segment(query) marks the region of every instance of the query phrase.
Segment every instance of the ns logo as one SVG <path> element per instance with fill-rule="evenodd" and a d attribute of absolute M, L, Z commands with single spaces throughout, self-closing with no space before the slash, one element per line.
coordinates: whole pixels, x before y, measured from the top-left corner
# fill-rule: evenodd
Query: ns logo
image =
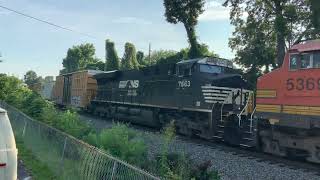
<path fill-rule="evenodd" d="M 127 80 L 123 81 L 120 81 L 119 84 L 119 88 L 127 88 L 125 87 L 132 88 L 138 88 L 139 86 L 139 80 Z"/>

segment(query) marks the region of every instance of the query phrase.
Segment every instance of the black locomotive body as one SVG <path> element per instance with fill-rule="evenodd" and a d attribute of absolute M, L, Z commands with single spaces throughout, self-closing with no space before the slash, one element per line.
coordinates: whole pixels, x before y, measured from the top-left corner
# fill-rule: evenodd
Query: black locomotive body
<path fill-rule="evenodd" d="M 139 124 L 155 127 L 161 127 L 170 121 L 174 120 L 178 132 L 189 136 L 194 135 L 209 139 L 220 139 L 232 144 L 241 144 L 245 145 L 254 143 L 253 139 L 252 118 L 250 122 L 250 107 L 252 91 L 248 90 L 247 83 L 242 78 L 233 68 L 232 62 L 224 59 L 216 58 L 201 58 L 197 59 L 187 60 L 176 63 L 151 66 L 139 70 L 119 71 L 111 71 L 95 75 L 98 86 L 96 98 L 91 103 L 89 109 L 100 115 Z"/>

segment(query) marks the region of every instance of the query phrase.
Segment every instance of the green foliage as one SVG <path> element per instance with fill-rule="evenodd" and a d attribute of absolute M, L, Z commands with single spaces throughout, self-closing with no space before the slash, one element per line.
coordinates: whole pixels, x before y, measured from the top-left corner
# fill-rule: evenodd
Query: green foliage
<path fill-rule="evenodd" d="M 5 74 L 0 74 L 0 99 L 6 99 L 11 93 L 15 93 L 19 88 L 20 90 L 20 86 L 22 86 L 22 82 L 19 79 L 12 76 L 8 76 Z"/>
<path fill-rule="evenodd" d="M 127 42 L 125 45 L 125 50 L 124 55 L 121 62 L 121 69 L 125 70 L 138 69 L 139 69 L 139 64 L 136 58 L 136 51 L 135 46 L 131 43 Z"/>
<path fill-rule="evenodd" d="M 67 73 L 76 71 L 86 69 L 87 65 L 96 63 L 98 60 L 95 56 L 95 46 L 94 48 L 93 44 L 87 43 L 86 44 L 82 44 L 77 46 L 73 46 L 73 47 L 68 49 L 67 54 L 67 55 L 63 60 L 63 64 L 62 62 L 64 69 L 60 72 L 63 73 Z"/>
<path fill-rule="evenodd" d="M 42 98 L 39 94 L 33 92 L 26 95 L 22 102 L 21 103 L 21 107 L 23 107 L 23 111 L 32 117 L 36 118 L 37 119 L 40 117 L 43 112 L 43 107 L 46 107 L 47 103 L 47 101 Z"/>
<path fill-rule="evenodd" d="M 99 138 L 98 133 L 94 132 L 90 132 L 88 135 L 83 138 L 83 140 L 91 145 L 96 146 L 94 147 L 98 147 L 100 146 L 99 142 Z"/>
<path fill-rule="evenodd" d="M 28 171 L 29 172 L 31 173 L 33 178 L 39 180 L 58 179 L 45 163 L 43 163 L 33 155 L 31 151 L 26 148 L 22 140 L 15 136 L 17 148 L 19 151 L 18 155 L 20 160 L 22 160 L 24 165 Z"/>
<path fill-rule="evenodd" d="M 257 39 L 261 34 L 264 44 L 259 46 L 263 48 L 263 49 L 256 52 L 252 55 L 246 53 L 246 56 L 253 56 L 257 55 L 262 51 L 268 51 L 268 56 L 275 59 L 268 59 L 264 58 L 265 62 L 261 63 L 264 65 L 270 64 L 271 60 L 273 65 L 281 66 L 285 53 L 286 47 L 290 46 L 294 43 L 300 42 L 303 39 L 307 39 L 320 37 L 319 31 L 316 31 L 315 27 L 311 20 L 310 4 L 308 0 L 303 2 L 299 0 L 274 0 L 270 1 L 266 0 L 246 0 L 242 1 L 234 0 L 226 0 L 225 6 L 230 5 L 231 9 L 230 14 L 231 24 L 235 26 L 235 30 L 231 39 L 231 48 L 236 51 L 237 56 L 243 56 L 237 52 L 241 52 L 244 48 L 253 49 L 257 44 L 253 41 L 247 42 L 248 39 Z M 244 17 L 244 13 L 249 14 L 246 20 Z M 250 31 L 253 33 L 247 33 L 244 31 Z M 247 51 L 248 53 L 252 53 L 252 51 Z M 272 48 L 276 46 L 276 50 Z"/>
<path fill-rule="evenodd" d="M 29 70 L 24 76 L 24 82 L 29 86 L 35 83 L 41 82 L 42 78 L 37 76 L 36 72 L 35 72 L 31 70 Z"/>
<path fill-rule="evenodd" d="M 247 23 L 242 24 L 242 25 L 237 27 L 234 33 L 232 38 L 230 38 L 229 45 L 232 49 L 237 51 L 235 61 L 239 64 L 244 68 L 246 73 L 245 76 L 254 86 L 257 78 L 262 74 L 261 68 L 263 68 L 268 72 L 270 66 L 275 67 L 276 65 L 275 59 L 276 45 L 275 41 L 276 37 L 274 36 L 272 37 L 268 36 L 268 29 L 270 28 L 268 24 L 261 23 L 255 19 L 253 15 L 249 15 L 247 19 Z M 273 37 L 273 41 L 269 40 Z"/>
<path fill-rule="evenodd" d="M 31 117 L 48 124 L 81 139 L 89 134 L 92 130 L 87 124 L 80 121 L 78 116 L 76 112 L 68 111 L 62 112 L 55 109 L 52 103 L 49 102 L 44 99 L 38 94 L 33 92 L 24 86 L 23 86 L 22 82 L 15 77 L 3 75 L 0 75 L 0 84 L 5 85 L 0 87 L 0 99 L 3 100 L 19 109 Z"/>
<path fill-rule="evenodd" d="M 110 129 L 106 129 L 102 131 L 99 137 L 102 148 L 106 150 L 111 153 L 111 154 L 120 158 L 130 163 L 133 163 L 137 165 L 142 166 L 145 164 L 146 158 L 147 149 L 144 143 L 139 139 L 138 138 L 137 133 L 132 130 L 129 129 L 127 125 L 121 124 L 116 124 Z"/>
<path fill-rule="evenodd" d="M 160 172 L 160 175 L 166 179 L 177 180 L 191 179 L 200 180 L 207 180 L 220 179 L 218 173 L 210 170 L 211 165 L 211 161 L 205 162 L 197 166 L 194 166 L 190 158 L 183 153 L 169 153 L 169 147 L 173 142 L 175 138 L 176 134 L 174 121 L 172 121 L 164 128 L 163 135 L 163 145 L 161 149 L 161 153 L 158 162 L 158 168 Z"/>
<path fill-rule="evenodd" d="M 139 64 L 142 65 L 146 65 L 147 64 L 145 60 L 144 62 L 144 53 L 141 51 L 137 51 L 136 58 Z"/>
<path fill-rule="evenodd" d="M 312 13 L 312 20 L 311 18 L 314 27 L 315 27 L 317 32 L 320 32 L 320 1 L 318 0 L 310 0 L 311 7 Z"/>
<path fill-rule="evenodd" d="M 166 59 L 173 59 L 171 58 L 177 55 L 177 52 L 172 50 L 156 50 L 151 53 L 150 58 L 149 57 L 149 56 L 146 57 L 144 61 L 149 65 L 152 65 L 160 63 L 158 62 L 167 61 L 171 61 Z M 180 58 L 179 60 L 181 60 Z"/>
<path fill-rule="evenodd" d="M 87 139 L 90 134 L 94 133 L 91 127 L 87 124 L 79 120 L 79 118 L 78 114 L 74 111 L 69 110 L 65 111 L 57 111 L 53 105 L 49 103 L 49 105 L 43 107 L 43 113 L 42 113 L 40 118 L 37 118 L 40 120 L 44 122 L 49 125 L 50 125 L 67 133 L 70 134 L 75 137 L 81 139 Z"/>
<path fill-rule="evenodd" d="M 174 175 L 170 167 L 169 161 L 168 160 L 169 150 L 169 146 L 173 141 L 175 138 L 175 128 L 174 121 L 172 121 L 164 128 L 163 137 L 163 144 L 161 153 L 160 166 L 160 171 L 163 176 L 167 178 L 172 178 Z"/>
<path fill-rule="evenodd" d="M 201 44 L 199 44 L 199 48 L 201 56 L 201 57 L 203 56 L 218 57 L 220 56 L 214 52 L 209 50 L 209 46 L 203 43 Z"/>
<path fill-rule="evenodd" d="M 100 60 L 101 59 L 96 59 L 95 61 L 91 62 L 90 62 L 86 65 L 85 69 L 90 70 L 99 70 L 103 71 L 105 67 L 105 63 Z"/>
<path fill-rule="evenodd" d="M 112 40 L 107 39 L 105 45 L 106 55 L 106 59 L 105 70 L 109 70 L 107 71 L 114 70 L 119 70 L 120 68 L 120 62 L 116 51 L 115 48 L 114 42 L 110 41 Z"/>
<path fill-rule="evenodd" d="M 191 0 L 193 1 L 187 0 L 164 0 L 165 14 L 166 20 L 170 23 L 176 24 L 179 22 L 183 23 L 184 26 L 186 30 L 190 45 L 189 57 L 192 58 L 201 57 L 202 55 L 200 51 L 200 50 L 195 31 L 195 27 L 197 24 L 199 15 L 203 13 L 204 12 L 204 8 L 205 0 Z"/>
<path fill-rule="evenodd" d="M 182 60 L 191 58 L 189 56 L 189 54 L 190 48 L 186 48 L 182 49 L 178 52 L 171 50 L 162 50 L 154 51 L 151 53 L 150 60 L 149 57 L 146 57 L 144 61 L 148 64 L 147 65 L 163 64 L 172 63 L 176 63 Z M 206 44 L 202 44 L 198 46 L 201 53 L 201 57 L 210 56 L 219 57 L 218 55 L 213 52 L 210 51 L 208 46 Z"/>

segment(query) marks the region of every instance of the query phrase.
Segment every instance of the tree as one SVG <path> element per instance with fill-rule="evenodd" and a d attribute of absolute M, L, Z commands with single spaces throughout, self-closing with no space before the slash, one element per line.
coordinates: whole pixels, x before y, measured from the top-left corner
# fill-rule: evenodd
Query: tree
<path fill-rule="evenodd" d="M 0 72 L 0 100 L 6 100 L 9 95 L 12 94 L 16 94 L 16 90 L 22 85 L 22 81 L 15 77 L 6 75 L 7 74 L 1 74 Z"/>
<path fill-rule="evenodd" d="M 114 42 L 110 41 L 112 40 L 107 39 L 105 45 L 106 55 L 106 59 L 105 70 L 119 70 L 120 66 L 120 62 L 116 51 L 115 48 Z"/>
<path fill-rule="evenodd" d="M 275 67 L 275 61 L 274 63 L 276 47 L 275 49 L 276 38 L 275 35 L 270 37 L 268 35 L 268 31 L 265 30 L 269 29 L 267 24 L 260 23 L 250 14 L 247 19 L 247 23 L 244 24 L 236 28 L 232 38 L 230 38 L 229 45 L 232 49 L 237 51 L 235 61 L 239 64 L 244 68 L 246 72 L 244 76 L 251 82 L 253 89 L 255 86 L 256 80 L 262 73 L 261 69 L 264 67 L 266 72 L 268 72 L 270 66 Z M 268 39 L 272 37 L 272 40 Z"/>
<path fill-rule="evenodd" d="M 93 62 L 91 62 L 86 65 L 85 69 L 90 70 L 101 70 L 101 71 L 105 70 L 105 63 L 99 59 L 97 59 Z"/>
<path fill-rule="evenodd" d="M 172 50 L 157 50 L 152 52 L 149 59 L 149 57 L 145 57 L 144 61 L 147 65 L 162 64 L 171 63 L 175 63 L 182 60 L 189 59 L 189 56 L 190 48 L 183 48 L 185 49 L 181 49 L 179 52 Z M 211 52 L 206 44 L 199 44 L 199 49 L 203 57 L 204 56 L 210 56 L 219 57 L 218 55 L 213 52 Z"/>
<path fill-rule="evenodd" d="M 124 55 L 121 62 L 121 67 L 123 70 L 138 69 L 139 69 L 139 63 L 137 62 L 136 55 L 136 51 L 135 46 L 131 43 L 127 42 L 125 45 L 125 50 Z"/>
<path fill-rule="evenodd" d="M 183 23 L 184 26 L 186 30 L 190 45 L 189 57 L 192 58 L 201 57 L 202 55 L 199 49 L 199 43 L 198 45 L 195 29 L 196 24 L 197 26 L 199 15 L 203 13 L 204 12 L 204 8 L 205 0 L 164 0 L 165 14 L 166 20 L 170 23 L 176 24 L 180 22 Z"/>
<path fill-rule="evenodd" d="M 136 55 L 136 58 L 139 64 L 142 65 L 146 65 L 146 62 L 144 60 L 144 53 L 142 51 L 138 51 Z"/>
<path fill-rule="evenodd" d="M 149 56 L 146 57 L 144 61 L 148 64 L 151 65 L 157 64 L 160 61 L 164 59 L 166 59 L 170 57 L 175 56 L 178 52 L 171 50 L 157 50 L 153 51 L 150 55 L 150 59 Z"/>
<path fill-rule="evenodd" d="M 73 47 L 68 49 L 67 55 L 66 58 L 63 59 L 63 64 L 64 70 L 62 70 L 62 72 L 67 73 L 85 69 L 86 68 L 88 64 L 97 62 L 97 58 L 95 58 L 95 46 L 94 48 L 93 44 L 87 43 L 86 44 L 82 44 L 77 46 L 73 46 Z"/>
<path fill-rule="evenodd" d="M 29 70 L 24 76 L 24 82 L 29 86 L 35 83 L 41 82 L 42 78 L 41 75 L 39 78 L 36 73 L 37 72 L 31 71 L 33 70 Z"/>
<path fill-rule="evenodd" d="M 230 14 L 231 24 L 235 26 L 234 36 L 241 36 L 242 32 L 247 28 L 244 27 L 252 27 L 245 24 L 250 23 L 249 21 L 243 18 L 245 12 L 251 19 L 254 18 L 257 24 L 266 28 L 262 31 L 266 37 L 266 41 L 269 45 L 274 44 L 276 47 L 275 54 L 276 60 L 274 64 L 281 66 L 283 61 L 286 48 L 290 47 L 294 43 L 300 42 L 303 39 L 313 38 L 320 35 L 314 30 L 314 27 L 310 20 L 311 15 L 310 10 L 310 4 L 305 1 L 299 0 L 241 0 L 243 1 L 235 0 L 226 0 L 224 6 L 231 5 L 231 10 Z M 240 44 L 235 46 L 239 49 L 243 49 L 244 43 L 237 42 Z M 239 41 L 245 41 L 245 37 L 241 38 L 237 37 Z M 253 34 L 246 34 L 249 36 L 256 36 Z"/>
<path fill-rule="evenodd" d="M 314 26 L 319 33 L 320 29 L 320 1 L 318 0 L 310 0 L 312 13 L 312 22 L 314 25 Z"/>

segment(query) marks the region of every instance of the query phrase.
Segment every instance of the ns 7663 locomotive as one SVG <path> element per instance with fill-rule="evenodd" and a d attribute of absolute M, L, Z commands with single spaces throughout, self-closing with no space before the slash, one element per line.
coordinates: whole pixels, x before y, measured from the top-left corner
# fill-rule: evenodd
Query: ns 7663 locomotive
<path fill-rule="evenodd" d="M 88 108 L 96 113 L 118 119 L 159 128 L 173 119 L 178 132 L 190 136 L 195 135 L 207 139 L 221 140 L 229 144 L 250 147 L 255 147 L 261 151 L 281 156 L 292 156 L 302 158 L 311 162 L 320 163 L 320 53 L 320 41 L 308 41 L 294 46 L 286 54 L 283 65 L 279 68 L 259 78 L 257 82 L 257 95 L 253 97 L 253 91 L 249 89 L 246 81 L 234 70 L 231 61 L 219 58 L 204 58 L 188 60 L 170 64 L 158 65 L 137 70 L 123 71 L 111 71 L 95 75 L 98 86 L 97 95 Z"/>
<path fill-rule="evenodd" d="M 220 139 L 228 143 L 235 145 L 252 146 L 255 142 L 253 135 L 253 125 L 251 115 L 253 98 L 252 91 L 248 89 L 248 84 L 233 68 L 232 62 L 228 60 L 219 58 L 202 58 L 182 61 L 177 63 L 158 65 L 144 68 L 140 70 L 118 71 L 113 71 L 102 73 L 95 75 L 98 86 L 96 98 L 91 103 L 90 108 L 96 113 L 114 118 L 145 125 L 153 127 L 160 127 L 174 119 L 178 132 L 190 136 L 194 135 L 208 139 Z"/>

